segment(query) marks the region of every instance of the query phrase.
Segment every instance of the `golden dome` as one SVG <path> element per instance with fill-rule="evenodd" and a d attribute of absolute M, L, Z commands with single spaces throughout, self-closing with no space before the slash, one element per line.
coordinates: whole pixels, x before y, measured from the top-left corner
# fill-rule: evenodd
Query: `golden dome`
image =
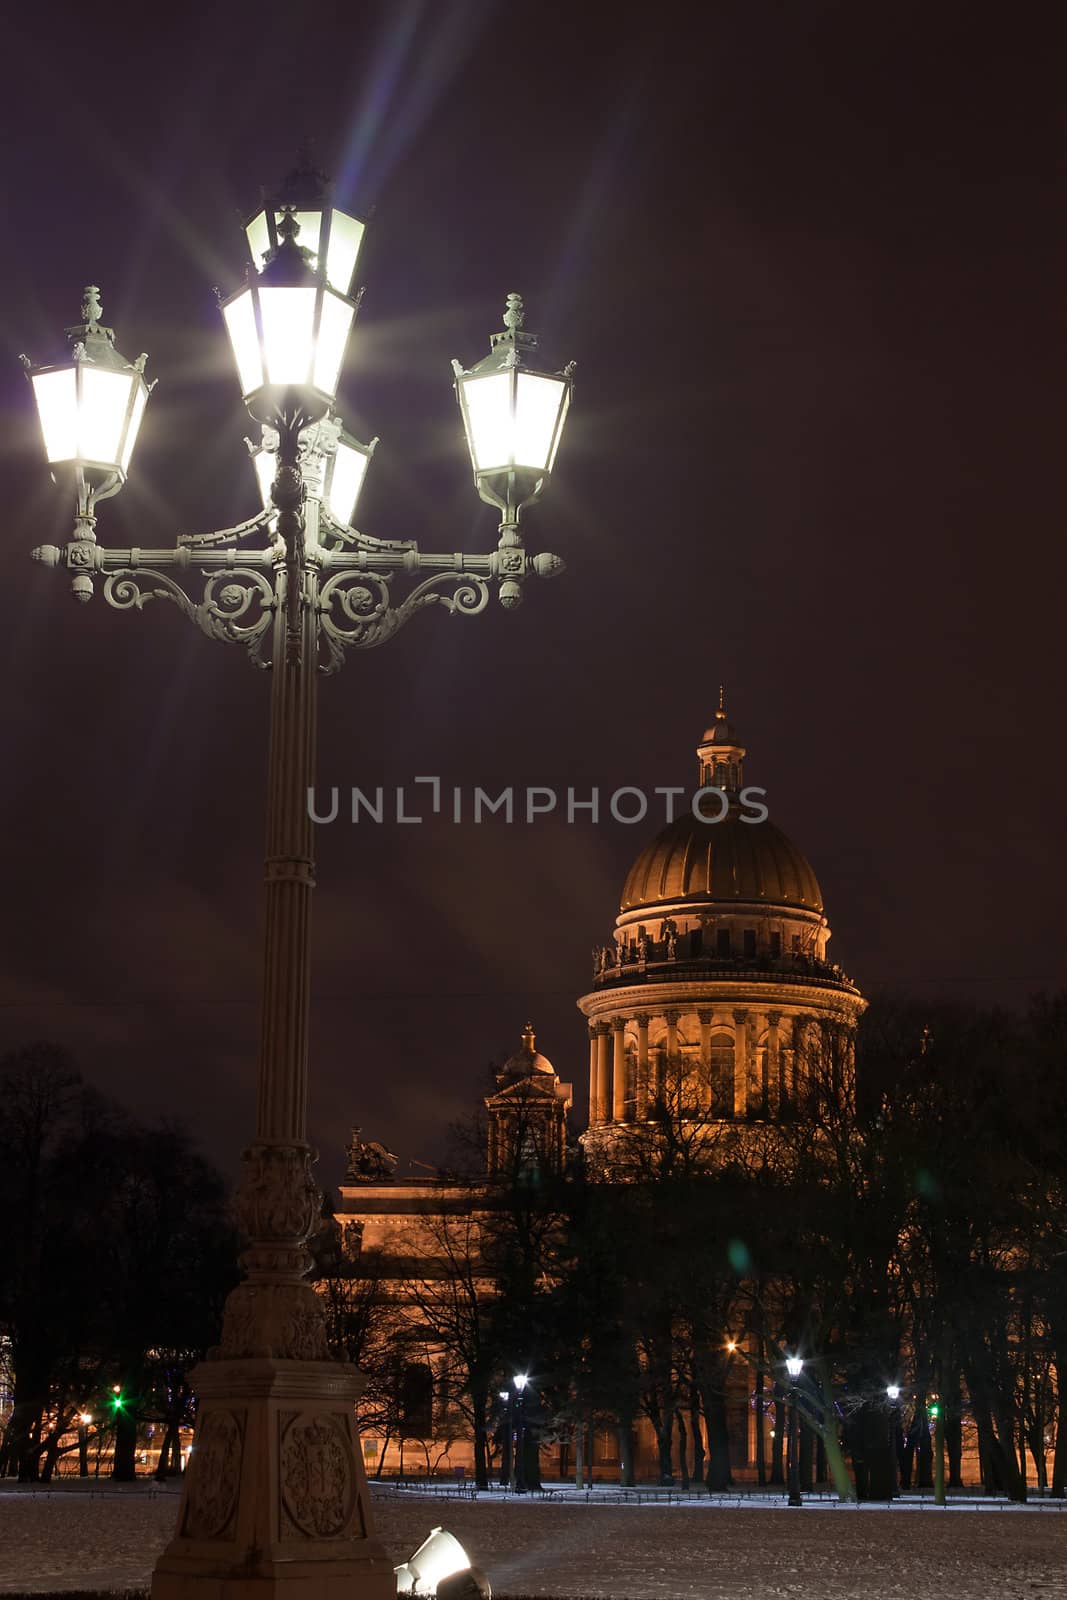
<path fill-rule="evenodd" d="M 769 821 L 751 823 L 743 820 L 740 810 L 733 808 L 721 823 L 703 823 L 690 812 L 675 819 L 641 852 L 627 876 L 619 909 L 624 913 L 665 902 L 687 901 L 752 902 L 795 907 L 822 913 L 823 903 L 819 885 L 811 866 L 789 839 Z"/>

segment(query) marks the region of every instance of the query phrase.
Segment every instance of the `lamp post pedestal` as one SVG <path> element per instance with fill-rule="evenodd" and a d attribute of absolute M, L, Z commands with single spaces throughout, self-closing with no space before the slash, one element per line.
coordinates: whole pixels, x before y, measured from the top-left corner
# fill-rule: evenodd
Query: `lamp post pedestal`
<path fill-rule="evenodd" d="M 289 1600 L 391 1600 L 397 1591 L 393 1565 L 373 1533 L 368 1489 L 355 1427 L 355 1403 L 364 1383 L 354 1366 L 337 1362 L 252 1358 L 204 1361 L 189 1375 L 199 1399 L 196 1440 L 185 1481 L 176 1535 L 156 1565 L 151 1600 L 261 1600 L 270 1593 Z"/>

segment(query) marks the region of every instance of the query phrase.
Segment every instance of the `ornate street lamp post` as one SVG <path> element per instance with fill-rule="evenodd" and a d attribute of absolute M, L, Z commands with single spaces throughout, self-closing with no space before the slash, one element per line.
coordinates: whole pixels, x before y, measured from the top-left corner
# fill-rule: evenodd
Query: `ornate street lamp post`
<path fill-rule="evenodd" d="M 514 1489 L 517 1494 L 527 1493 L 526 1468 L 526 1394 L 528 1379 L 527 1374 L 517 1374 L 513 1379 L 515 1394 L 515 1417 L 513 1450 L 514 1472 Z"/>
<path fill-rule="evenodd" d="M 790 1382 L 790 1403 L 788 1425 L 788 1503 L 790 1507 L 802 1507 L 799 1465 L 799 1442 L 797 1392 L 796 1386 L 803 1368 L 803 1359 L 796 1355 L 786 1357 L 786 1367 Z"/>
<path fill-rule="evenodd" d="M 345 435 L 333 408 L 345 349 L 359 303 L 349 293 L 365 225 L 332 207 L 320 174 L 298 172 L 248 225 L 248 282 L 222 305 L 246 406 L 264 430 L 263 447 L 273 468 L 263 510 L 238 527 L 182 537 L 174 549 L 105 549 L 96 540 L 96 505 L 123 485 L 147 399 L 143 356 L 128 364 L 103 323 L 98 289 L 87 289 L 68 362 L 30 370 L 52 475 L 76 492 L 76 521 L 70 542 L 33 551 L 39 562 L 69 572 L 75 597 L 88 602 L 98 578 L 113 608 L 140 611 L 152 598 L 168 599 L 212 638 L 241 644 L 272 677 L 267 790 L 264 965 L 257 1123 L 237 1197 L 245 1277 L 227 1299 L 220 1346 L 191 1374 L 199 1399 L 196 1434 L 175 1536 L 154 1571 L 153 1600 L 241 1600 L 283 1592 L 292 1600 L 384 1600 L 397 1592 L 392 1567 L 375 1537 L 354 1417 L 361 1381 L 354 1366 L 329 1360 L 320 1299 L 306 1277 L 319 1202 L 307 1137 L 311 895 L 314 884 L 313 832 L 308 803 L 314 782 L 318 677 L 338 670 L 347 649 L 380 646 L 417 612 L 435 603 L 460 616 L 483 611 L 494 585 L 504 606 L 518 604 L 526 577 L 561 571 L 558 557 L 525 553 L 517 519 L 550 475 L 571 387 L 570 373 L 536 378 L 550 387 L 528 402 L 513 380 L 529 348 L 518 296 L 509 296 L 505 330 L 493 340 L 508 381 L 464 400 L 473 373 L 456 375 L 479 490 L 502 509 L 499 544 L 490 555 L 426 554 L 413 541 L 375 540 L 350 525 L 371 450 Z M 394 586 L 406 577 L 418 579 L 401 599 Z M 483 450 L 483 428 L 498 442 Z"/>

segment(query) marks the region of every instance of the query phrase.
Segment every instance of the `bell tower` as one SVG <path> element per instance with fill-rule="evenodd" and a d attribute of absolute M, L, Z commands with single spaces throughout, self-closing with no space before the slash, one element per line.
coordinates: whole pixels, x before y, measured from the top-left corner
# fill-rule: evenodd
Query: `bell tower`
<path fill-rule="evenodd" d="M 484 1099 L 488 1115 L 487 1169 L 491 1178 L 531 1182 L 562 1171 L 566 1146 L 566 1114 L 572 1103 L 572 1084 L 561 1082 L 550 1060 L 537 1051 L 534 1029 L 528 1021 L 522 1033 L 520 1047 L 495 1074 L 496 1090 Z"/>

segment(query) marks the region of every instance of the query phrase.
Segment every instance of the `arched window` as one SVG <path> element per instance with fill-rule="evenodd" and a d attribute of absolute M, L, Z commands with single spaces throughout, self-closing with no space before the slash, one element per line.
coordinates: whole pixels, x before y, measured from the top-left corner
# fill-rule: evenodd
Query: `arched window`
<path fill-rule="evenodd" d="M 710 1042 L 710 1072 L 711 1114 L 714 1119 L 732 1118 L 734 1107 L 734 1071 L 735 1059 L 733 1038 L 728 1032 L 713 1033 Z"/>

